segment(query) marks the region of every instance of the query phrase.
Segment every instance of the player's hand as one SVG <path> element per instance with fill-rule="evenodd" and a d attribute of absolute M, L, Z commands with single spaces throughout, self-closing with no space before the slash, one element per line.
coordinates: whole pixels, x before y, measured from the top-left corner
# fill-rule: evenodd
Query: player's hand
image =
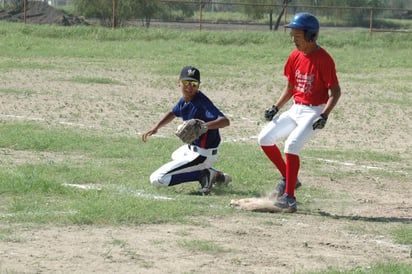
<path fill-rule="evenodd" d="M 264 115 L 265 119 L 268 121 L 274 120 L 273 119 L 273 117 L 278 113 L 279 109 L 274 105 L 272 107 L 265 110 Z"/>
<path fill-rule="evenodd" d="M 157 129 L 152 129 L 148 131 L 143 134 L 142 135 L 142 141 L 145 142 L 146 142 L 148 137 L 156 133 L 157 133 Z"/>
<path fill-rule="evenodd" d="M 327 115 L 323 114 L 322 113 L 319 117 L 314 120 L 313 125 L 313 130 L 318 129 L 323 129 L 326 124 L 328 118 Z"/>

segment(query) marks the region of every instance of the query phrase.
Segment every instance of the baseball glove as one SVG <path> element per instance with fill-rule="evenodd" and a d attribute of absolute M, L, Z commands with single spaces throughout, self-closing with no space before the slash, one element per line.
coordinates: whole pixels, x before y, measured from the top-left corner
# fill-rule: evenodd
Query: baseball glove
<path fill-rule="evenodd" d="M 328 118 L 325 114 L 321 114 L 318 118 L 314 120 L 313 125 L 313 130 L 318 129 L 323 129 L 325 126 Z"/>
<path fill-rule="evenodd" d="M 203 121 L 199 119 L 191 119 L 186 121 L 185 121 L 180 125 L 178 127 L 175 133 L 175 135 L 179 138 L 185 143 L 186 143 L 190 144 L 200 136 L 206 132 L 207 132 L 208 128 L 207 124 Z"/>
<path fill-rule="evenodd" d="M 264 113 L 264 118 L 265 116 L 266 121 L 270 121 L 274 119 L 272 118 L 278 113 L 279 109 L 277 107 L 273 105 L 271 108 L 266 109 Z"/>

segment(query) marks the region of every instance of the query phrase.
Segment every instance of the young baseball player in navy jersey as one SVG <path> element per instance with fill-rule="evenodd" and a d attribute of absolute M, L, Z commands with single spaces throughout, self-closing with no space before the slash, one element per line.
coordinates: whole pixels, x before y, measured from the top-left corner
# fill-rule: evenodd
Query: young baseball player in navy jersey
<path fill-rule="evenodd" d="M 259 134 L 258 141 L 263 151 L 281 173 L 282 178 L 276 189 L 277 199 L 273 204 L 280 209 L 289 212 L 295 212 L 297 208 L 294 190 L 301 185 L 298 179 L 300 164 L 299 154 L 304 145 L 314 136 L 317 131 L 325 126 L 328 116 L 337 103 L 341 94 L 341 90 L 339 85 L 334 62 L 332 58 L 324 49 L 317 45 L 316 41 L 319 30 L 319 23 L 316 17 L 308 13 L 298 13 L 286 27 L 291 29 L 291 36 L 296 48 L 290 55 L 284 67 L 284 73 L 287 78 L 287 84 L 276 103 L 269 109 L 265 110 L 265 117 L 269 122 Z M 288 102 L 292 97 L 294 102 L 290 109 L 286 111 L 279 116 L 275 117 L 280 108 Z M 276 143 L 282 138 L 286 138 L 284 150 L 285 161 Z"/>
<path fill-rule="evenodd" d="M 199 90 L 200 80 L 200 72 L 196 67 L 187 66 L 182 69 L 178 83 L 183 96 L 179 100 L 172 110 L 166 113 L 162 119 L 151 129 L 142 135 L 142 139 L 145 143 L 147 138 L 156 133 L 159 129 L 178 117 L 185 121 L 192 119 L 199 119 L 205 122 L 208 130 L 197 139 L 190 144 L 185 144 L 172 153 L 172 161 L 165 164 L 151 174 L 150 179 L 151 183 L 157 186 L 172 186 L 188 182 L 198 181 L 202 187 L 198 191 L 205 195 L 209 194 L 213 184 L 226 184 L 231 181 L 231 177 L 227 174 L 212 168 L 218 157 L 218 151 L 221 140 L 219 129 L 230 125 L 230 121 L 213 103 L 204 93 Z"/>

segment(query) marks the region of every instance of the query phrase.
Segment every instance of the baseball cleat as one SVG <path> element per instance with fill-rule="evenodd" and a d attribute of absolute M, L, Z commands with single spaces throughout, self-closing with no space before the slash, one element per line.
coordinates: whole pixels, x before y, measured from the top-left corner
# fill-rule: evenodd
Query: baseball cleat
<path fill-rule="evenodd" d="M 283 177 L 280 182 L 277 186 L 275 190 L 271 193 L 269 195 L 270 198 L 275 198 L 279 199 L 284 193 L 286 188 L 286 178 Z M 301 183 L 298 178 L 296 184 L 295 189 L 297 189 L 303 185 Z"/>
<path fill-rule="evenodd" d="M 285 194 L 282 195 L 278 201 L 274 202 L 274 206 L 278 207 L 283 212 L 285 212 L 292 213 L 297 211 L 297 205 L 295 197 L 292 197 L 285 193 Z"/>
<path fill-rule="evenodd" d="M 204 195 L 208 195 L 216 180 L 217 171 L 216 171 L 213 169 L 206 169 L 202 171 L 202 174 L 199 180 L 201 187 L 198 191 L 200 193 Z"/>
<path fill-rule="evenodd" d="M 211 169 L 215 171 L 216 171 L 216 176 L 215 185 L 220 186 L 227 185 L 232 181 L 232 177 L 230 175 L 220 171 L 217 171 L 212 168 Z"/>

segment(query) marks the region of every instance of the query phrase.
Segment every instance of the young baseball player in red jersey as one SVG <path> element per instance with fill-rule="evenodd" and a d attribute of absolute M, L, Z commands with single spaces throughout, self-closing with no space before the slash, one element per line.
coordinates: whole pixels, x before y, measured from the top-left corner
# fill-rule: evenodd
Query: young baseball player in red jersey
<path fill-rule="evenodd" d="M 318 130 L 324 127 L 330 113 L 337 103 L 341 94 L 340 88 L 333 59 L 327 52 L 316 43 L 319 31 L 319 23 L 316 17 L 308 13 L 298 13 L 286 27 L 291 29 L 291 36 L 296 48 L 290 55 L 284 67 L 284 73 L 287 78 L 287 84 L 277 102 L 270 108 L 265 111 L 265 117 L 269 122 L 260 133 L 258 137 L 259 144 L 264 152 L 277 168 L 283 177 L 276 189 L 277 200 L 273 204 L 284 212 L 293 212 L 297 211 L 296 199 L 294 193 L 295 189 L 301 185 L 298 179 L 300 164 L 299 154 L 304 145 L 313 137 Z M 294 102 L 291 108 L 280 115 L 275 117 L 280 108 L 288 102 L 292 97 Z M 283 158 L 277 144 L 278 140 L 286 137 L 284 150 L 286 162 Z"/>

